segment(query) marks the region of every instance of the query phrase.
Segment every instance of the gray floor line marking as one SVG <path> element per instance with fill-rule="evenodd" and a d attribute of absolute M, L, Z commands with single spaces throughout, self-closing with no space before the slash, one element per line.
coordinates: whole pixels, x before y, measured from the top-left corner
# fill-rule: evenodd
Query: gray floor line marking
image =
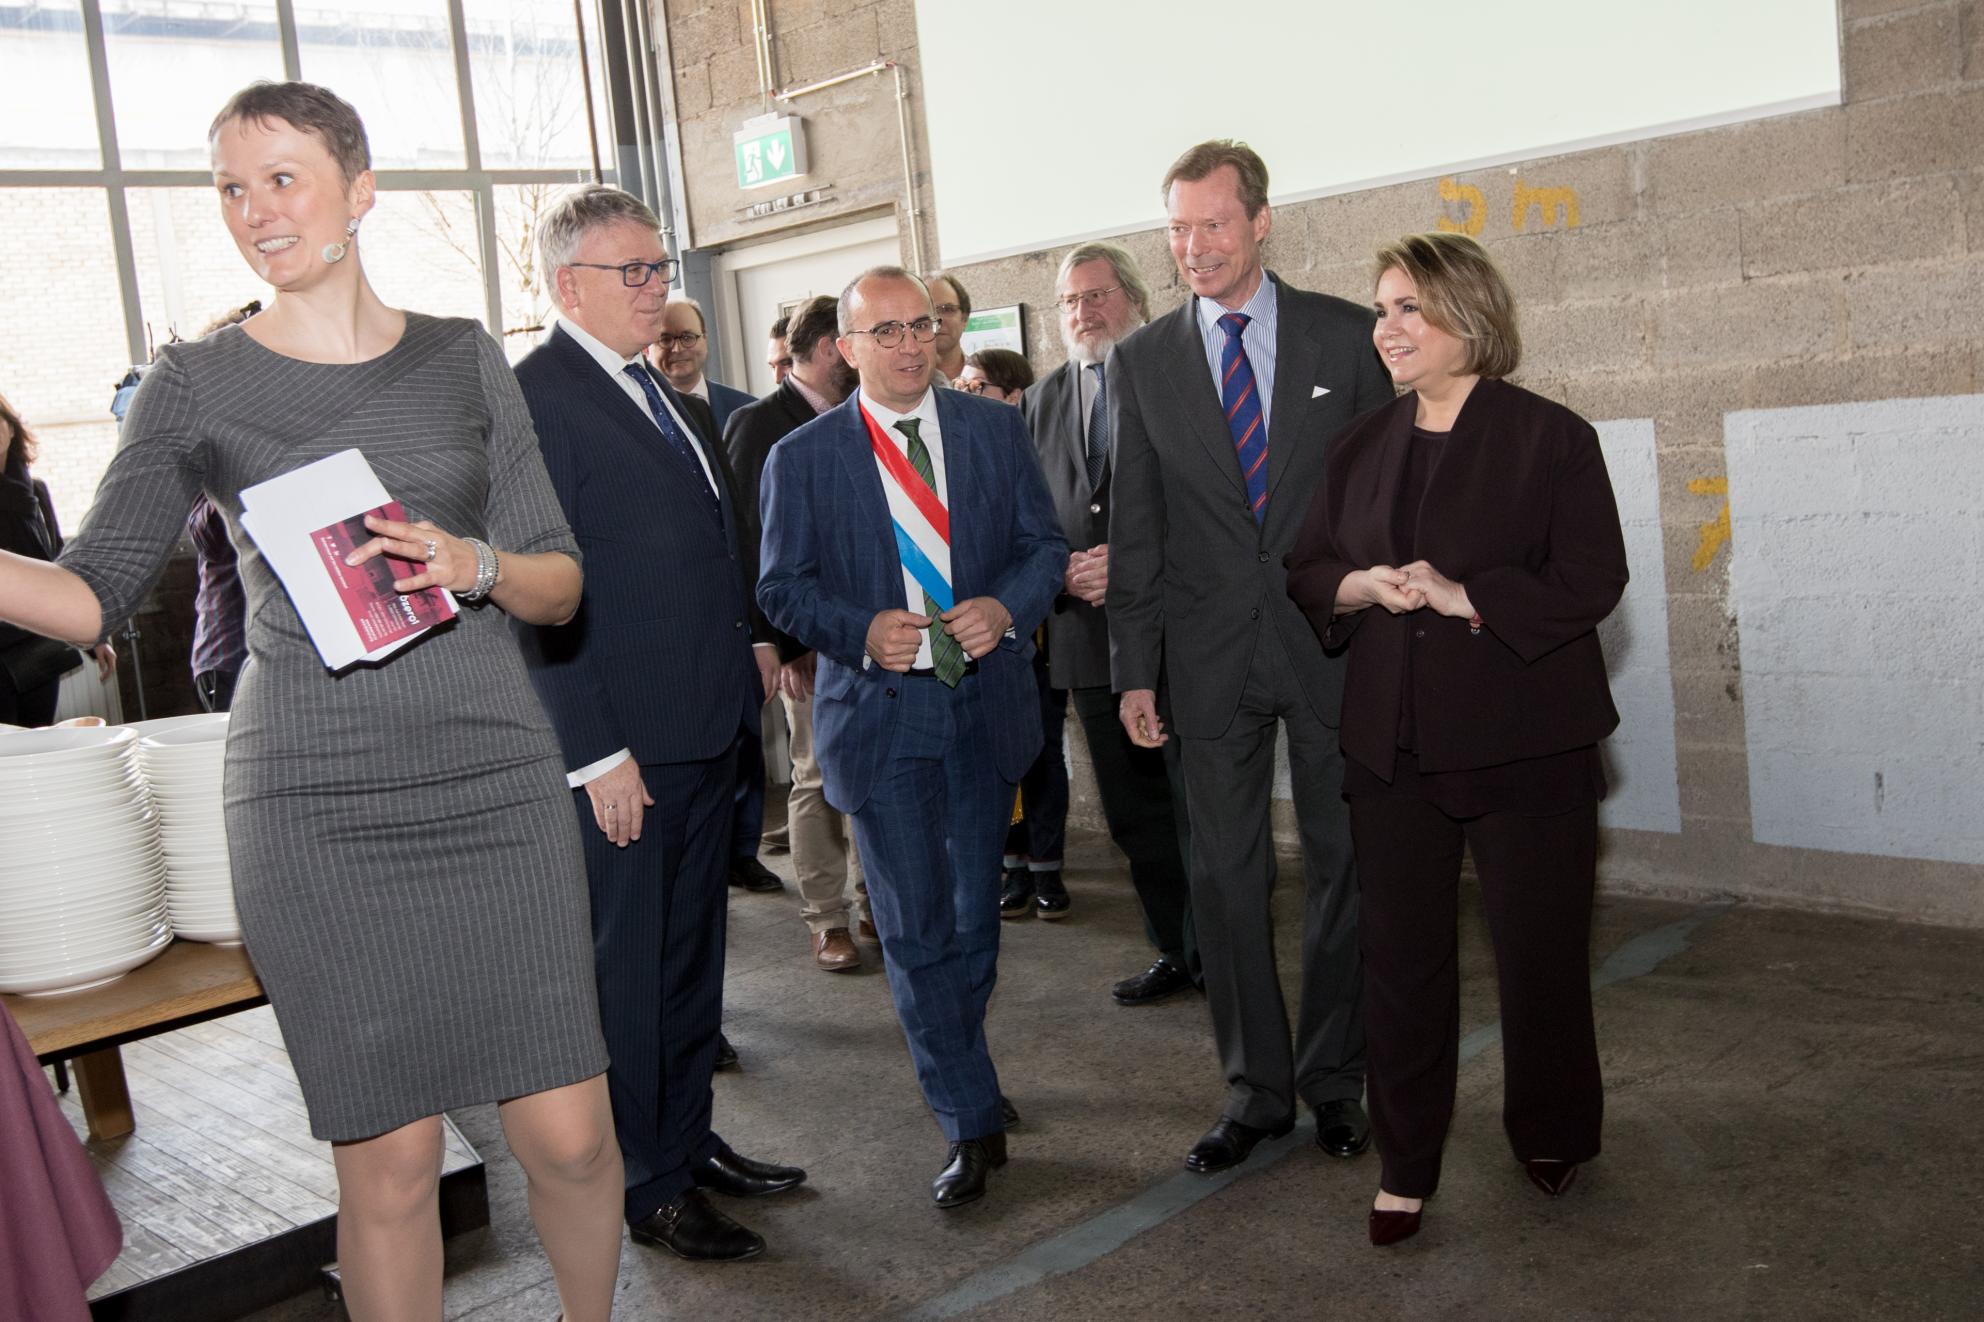
<path fill-rule="evenodd" d="M 948 1291 L 898 1315 L 901 1322 L 941 1322 L 1054 1277 L 1084 1268 L 1245 1176 L 1265 1169 L 1313 1138 L 1313 1119 L 1305 1115 L 1289 1136 L 1262 1144 L 1244 1165 L 1209 1177 L 1179 1171 L 1082 1223 L 1025 1248 L 1008 1261 L 978 1270 Z M 1734 908 L 1733 900 L 1705 906 L 1692 916 L 1634 936 L 1612 952 L 1592 977 L 1594 991 L 1647 974 L 1688 947 L 1694 931 Z M 1460 1045 L 1460 1060 L 1463 1064 L 1500 1040 L 1499 1022 L 1468 1033 Z"/>

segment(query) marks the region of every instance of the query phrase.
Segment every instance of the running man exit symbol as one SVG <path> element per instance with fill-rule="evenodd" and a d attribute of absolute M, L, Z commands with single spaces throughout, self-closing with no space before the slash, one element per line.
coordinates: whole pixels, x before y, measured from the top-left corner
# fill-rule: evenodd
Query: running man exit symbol
<path fill-rule="evenodd" d="M 748 189 L 785 181 L 806 174 L 803 121 L 799 116 L 769 115 L 751 119 L 733 134 L 738 187 Z"/>

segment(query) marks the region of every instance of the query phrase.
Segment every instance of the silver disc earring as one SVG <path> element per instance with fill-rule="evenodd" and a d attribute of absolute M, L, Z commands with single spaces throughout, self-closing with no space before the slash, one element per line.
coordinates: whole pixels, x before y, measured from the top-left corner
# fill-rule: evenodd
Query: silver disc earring
<path fill-rule="evenodd" d="M 347 240 L 325 245 L 321 250 L 320 256 L 328 264 L 334 264 L 343 260 L 347 254 L 349 243 L 355 237 L 359 223 L 355 217 L 348 221 L 346 228 Z"/>

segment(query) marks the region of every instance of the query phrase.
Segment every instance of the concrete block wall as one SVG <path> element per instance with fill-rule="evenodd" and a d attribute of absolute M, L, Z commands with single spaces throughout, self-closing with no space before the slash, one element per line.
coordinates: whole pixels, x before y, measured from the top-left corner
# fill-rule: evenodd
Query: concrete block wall
<path fill-rule="evenodd" d="M 1965 860 L 1975 829 L 1952 830 L 1942 858 L 1767 840 L 1753 810 L 1753 779 L 1769 766 L 1746 719 L 1741 617 L 1730 581 L 1733 500 L 1725 437 L 1730 413 L 1977 395 L 1984 382 L 1984 21 L 1979 0 L 1841 0 L 1845 94 L 1842 106 L 1278 207 L 1268 259 L 1292 283 L 1364 301 L 1373 247 L 1404 232 L 1443 227 L 1474 231 L 1505 266 L 1521 302 L 1527 352 L 1520 380 L 1600 423 L 1652 423 L 1680 830 L 1609 829 L 1600 870 L 1608 887 L 1679 896 L 1730 893 L 1767 901 L 1882 913 L 1941 923 L 1984 926 L 1984 867 Z M 1026 305 L 1028 343 L 1041 370 L 1063 358 L 1049 304 L 1058 249 L 963 268 L 976 303 Z M 703 145 L 691 161 L 691 206 L 703 243 L 739 238 L 727 134 L 744 115 L 734 95 L 718 153 Z M 844 160 L 815 140 L 816 172 L 850 196 L 890 202 L 893 137 L 877 106 L 865 124 L 882 142 Z M 1978 581 L 1976 533 L 1927 507 L 1894 515 L 1896 528 L 1925 553 L 1949 549 L 1948 571 Z M 862 15 L 849 41 L 866 44 L 871 11 L 879 46 L 910 29 L 884 19 L 885 5 L 784 0 L 774 8 L 782 29 L 835 23 L 835 12 Z M 1160 231 L 1120 235 L 1154 281 L 1160 313 L 1184 299 Z M 1984 672 L 1970 670 L 1974 686 L 1946 685 L 1944 721 L 1966 732 L 1984 724 Z M 1949 766 L 1941 802 L 1984 805 L 1984 775 L 1974 760 Z M 1970 484 L 1984 456 L 1956 442 L 1932 451 Z M 684 140 L 710 138 L 720 125 L 708 116 L 683 123 Z M 703 6 L 735 17 L 748 44 L 748 4 Z M 1869 722 L 1863 739 L 1902 738 L 1906 729 Z M 1078 811 L 1087 770 L 1074 732 Z M 1782 786 L 1758 786 L 1769 816 Z M 735 88 L 756 93 L 748 59 Z M 1168 160 L 1151 162 L 1152 193 Z M 671 19 L 694 0 L 668 0 Z M 1849 750 L 1878 760 L 1880 746 Z"/>

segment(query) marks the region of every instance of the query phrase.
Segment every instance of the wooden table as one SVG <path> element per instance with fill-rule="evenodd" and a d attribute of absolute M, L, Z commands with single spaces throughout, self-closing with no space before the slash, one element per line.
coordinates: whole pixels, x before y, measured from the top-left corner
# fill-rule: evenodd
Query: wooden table
<path fill-rule="evenodd" d="M 265 1004 L 267 999 L 243 948 L 177 940 L 156 958 L 99 989 L 54 996 L 0 995 L 0 1001 L 17 1021 L 44 1065 L 71 1058 L 91 1138 L 102 1139 L 126 1136 L 136 1128 L 118 1045 Z"/>

